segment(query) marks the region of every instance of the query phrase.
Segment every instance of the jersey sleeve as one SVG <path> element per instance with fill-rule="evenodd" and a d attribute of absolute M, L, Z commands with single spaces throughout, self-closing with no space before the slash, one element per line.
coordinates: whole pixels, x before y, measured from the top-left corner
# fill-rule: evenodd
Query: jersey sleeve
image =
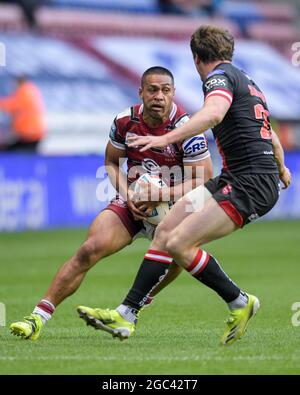
<path fill-rule="evenodd" d="M 117 117 L 116 117 L 113 122 L 110 130 L 109 139 L 111 143 L 114 147 L 118 149 L 125 150 L 126 148 L 125 141 L 125 137 L 124 137 L 119 129 Z"/>
<path fill-rule="evenodd" d="M 203 86 L 204 97 L 206 101 L 209 97 L 218 96 L 225 98 L 231 105 L 233 100 L 234 91 L 234 87 L 229 78 L 225 73 L 225 70 L 218 69 L 208 74 L 208 76 Z"/>
<path fill-rule="evenodd" d="M 206 137 L 202 134 L 201 135 L 197 135 L 187 139 L 182 143 L 183 157 L 183 162 L 186 163 L 190 163 L 203 160 L 209 157 L 210 157 L 210 153 L 208 149 L 208 146 Z"/>
<path fill-rule="evenodd" d="M 208 145 L 205 137 L 202 133 L 201 135 L 197 135 L 187 139 L 183 141 L 182 145 L 183 157 L 183 163 L 191 163 L 197 161 L 203 160 L 210 156 L 210 153 L 208 149 Z M 189 115 L 185 114 L 175 123 L 175 127 L 179 127 L 185 123 L 189 120 Z"/>

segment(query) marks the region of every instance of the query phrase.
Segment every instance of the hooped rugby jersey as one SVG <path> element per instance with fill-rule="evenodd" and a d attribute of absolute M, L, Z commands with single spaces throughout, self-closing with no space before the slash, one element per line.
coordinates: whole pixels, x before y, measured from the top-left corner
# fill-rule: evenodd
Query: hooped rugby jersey
<path fill-rule="evenodd" d="M 228 170 L 235 174 L 260 173 L 278 173 L 277 165 L 274 156 L 269 117 L 269 113 L 265 97 L 259 88 L 250 77 L 230 63 L 223 63 L 216 66 L 214 70 L 208 74 L 207 78 L 203 85 L 203 89 L 205 100 L 209 98 L 217 95 L 226 99 L 231 105 L 222 122 L 213 128 L 213 132 L 218 148 L 223 160 L 223 170 Z"/>
<path fill-rule="evenodd" d="M 158 127 L 154 128 L 149 127 L 143 120 L 143 104 L 136 105 L 127 109 L 123 112 L 117 115 L 113 122 L 110 133 L 110 142 L 116 148 L 126 151 L 128 171 L 128 179 L 129 183 L 133 182 L 142 174 L 146 172 L 153 174 L 160 174 L 165 181 L 170 185 L 182 182 L 183 176 L 183 168 L 184 164 L 192 164 L 193 162 L 200 161 L 210 156 L 206 139 L 203 134 L 192 137 L 180 143 L 171 144 L 165 147 L 159 148 L 154 147 L 144 152 L 139 152 L 140 148 L 128 147 L 127 142 L 127 138 L 135 135 L 142 136 L 151 135 L 158 136 L 170 133 L 177 127 L 188 121 L 189 115 L 174 103 L 168 120 Z M 172 170 L 171 176 L 169 171 L 170 167 Z"/>

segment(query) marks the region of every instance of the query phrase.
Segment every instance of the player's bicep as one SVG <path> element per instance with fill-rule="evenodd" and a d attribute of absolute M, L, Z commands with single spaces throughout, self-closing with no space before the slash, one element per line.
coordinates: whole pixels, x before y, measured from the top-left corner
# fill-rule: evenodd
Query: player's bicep
<path fill-rule="evenodd" d="M 204 108 L 205 108 L 207 112 L 211 113 L 212 117 L 214 117 L 219 124 L 223 119 L 228 111 L 231 105 L 231 101 L 227 98 L 223 96 L 215 95 L 206 98 L 204 104 Z"/>
<path fill-rule="evenodd" d="M 206 110 L 211 113 L 211 118 L 217 123 L 221 122 L 229 109 L 233 101 L 234 91 L 235 89 L 233 80 L 226 74 L 224 70 L 220 69 L 217 69 L 208 75 L 208 77 L 203 86 L 204 95 L 205 97 L 204 106 Z"/>
<path fill-rule="evenodd" d="M 117 148 L 109 141 L 106 147 L 105 156 L 105 163 L 106 165 L 113 164 L 120 166 L 122 163 L 122 162 L 126 156 L 126 151 L 122 149 L 118 148 Z"/>

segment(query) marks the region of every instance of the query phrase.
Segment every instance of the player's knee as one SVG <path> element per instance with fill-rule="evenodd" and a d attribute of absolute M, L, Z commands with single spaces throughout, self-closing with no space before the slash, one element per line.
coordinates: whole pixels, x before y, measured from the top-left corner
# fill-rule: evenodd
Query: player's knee
<path fill-rule="evenodd" d="M 101 257 L 105 256 L 105 246 L 100 243 L 96 240 L 92 239 L 87 239 L 82 245 L 79 249 L 77 253 L 77 259 L 79 263 L 82 267 L 90 267 L 94 265 Z"/>
<path fill-rule="evenodd" d="M 174 257 L 179 257 L 181 254 L 182 249 L 181 248 L 180 238 L 176 231 L 171 231 L 173 232 L 169 232 L 168 238 L 166 242 L 166 249 L 169 254 Z"/>
<path fill-rule="evenodd" d="M 163 223 L 162 223 L 158 225 L 155 232 L 154 242 L 157 247 L 161 249 L 164 249 L 168 239 L 168 232 L 166 228 Z"/>

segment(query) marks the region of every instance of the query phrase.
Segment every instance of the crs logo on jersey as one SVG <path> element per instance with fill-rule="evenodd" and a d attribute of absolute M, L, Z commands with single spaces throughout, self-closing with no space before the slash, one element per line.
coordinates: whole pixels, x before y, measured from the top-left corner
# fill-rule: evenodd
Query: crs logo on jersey
<path fill-rule="evenodd" d="M 217 88 L 222 88 L 226 87 L 226 79 L 224 78 L 219 77 L 215 77 L 210 79 L 205 83 L 205 87 L 207 91 L 213 89 L 211 88 L 219 87 Z"/>
<path fill-rule="evenodd" d="M 160 167 L 154 160 L 149 158 L 145 158 L 142 163 L 142 165 L 143 169 L 147 171 L 147 172 L 152 174 L 156 174 L 160 173 Z"/>
<path fill-rule="evenodd" d="M 207 149 L 207 142 L 204 136 L 196 136 L 184 142 L 182 147 L 185 155 L 192 155 L 192 156 L 205 152 Z"/>

